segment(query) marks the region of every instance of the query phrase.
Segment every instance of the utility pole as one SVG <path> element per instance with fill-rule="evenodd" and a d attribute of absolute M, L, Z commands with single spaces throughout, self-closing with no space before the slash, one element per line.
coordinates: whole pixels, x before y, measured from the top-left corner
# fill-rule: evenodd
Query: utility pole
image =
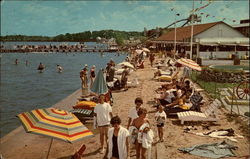
<path fill-rule="evenodd" d="M 175 28 L 174 41 L 174 53 L 176 53 L 176 13 L 175 15 L 175 25 L 174 23 Z"/>
<path fill-rule="evenodd" d="M 190 47 L 190 59 L 192 59 L 192 52 L 193 38 L 193 23 L 194 13 L 193 15 L 194 11 L 194 0 L 193 1 L 192 8 L 191 21 L 191 34 Z"/>

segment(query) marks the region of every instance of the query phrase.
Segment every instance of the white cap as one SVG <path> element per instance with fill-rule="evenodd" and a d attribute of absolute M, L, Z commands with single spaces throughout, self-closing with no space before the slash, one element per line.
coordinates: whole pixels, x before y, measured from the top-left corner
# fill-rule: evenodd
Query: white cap
<path fill-rule="evenodd" d="M 96 67 L 94 64 L 92 67 Z"/>
<path fill-rule="evenodd" d="M 87 63 L 86 65 L 85 63 L 85 67 L 88 67 Z"/>

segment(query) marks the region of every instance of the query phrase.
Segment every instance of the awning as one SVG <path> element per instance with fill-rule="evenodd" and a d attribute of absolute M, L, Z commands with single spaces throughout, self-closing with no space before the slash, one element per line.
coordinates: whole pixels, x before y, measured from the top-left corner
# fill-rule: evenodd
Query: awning
<path fill-rule="evenodd" d="M 245 46 L 249 46 L 249 38 L 241 37 L 228 37 L 222 38 L 216 37 L 218 38 L 204 38 L 196 39 L 196 43 L 197 42 L 202 45 L 209 45 L 213 46 L 220 45 L 229 45 L 234 46 L 232 45 Z"/>

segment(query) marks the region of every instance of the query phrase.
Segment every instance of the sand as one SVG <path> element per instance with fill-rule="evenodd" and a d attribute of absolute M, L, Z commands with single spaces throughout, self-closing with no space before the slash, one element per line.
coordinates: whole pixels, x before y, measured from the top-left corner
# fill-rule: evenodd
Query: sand
<path fill-rule="evenodd" d="M 143 106 L 147 108 L 149 112 L 148 115 L 153 130 L 156 137 L 154 141 L 157 141 L 157 137 L 156 124 L 154 120 L 154 115 L 156 111 L 152 104 L 155 96 L 155 91 L 163 82 L 158 82 L 152 79 L 155 70 L 149 65 L 149 61 L 145 60 L 145 69 L 140 69 L 132 73 L 129 77 L 129 79 L 138 78 L 140 83 L 136 88 L 130 88 L 126 91 L 117 92 L 113 92 L 114 103 L 113 106 L 113 114 L 121 117 L 123 126 L 126 127 L 128 119 L 128 110 L 134 106 L 134 99 L 137 97 L 141 97 L 144 102 Z M 195 132 L 208 131 L 206 130 L 202 130 L 202 123 L 189 123 L 181 126 L 178 119 L 174 119 L 168 118 L 164 128 L 164 142 L 160 143 L 154 143 L 152 150 L 152 159 L 158 158 L 159 159 L 193 159 L 206 158 L 183 153 L 178 150 L 178 148 L 185 147 L 190 147 L 197 144 L 213 143 L 223 141 L 224 139 L 197 136 L 193 134 L 183 132 L 185 127 L 192 125 L 196 128 Z M 51 141 L 51 138 L 43 136 L 26 133 L 22 127 L 20 127 L 1 139 L 1 147 L 0 154 L 2 154 L 5 159 L 45 159 L 48 153 L 48 147 Z M 54 139 L 49 155 L 49 158 L 65 159 L 70 157 L 83 143 L 88 147 L 84 153 L 83 158 L 90 159 L 98 159 L 103 157 L 104 155 L 99 152 L 100 150 L 99 133 L 95 130 L 95 137 L 83 140 L 73 144 Z M 225 128 L 233 128 L 238 135 L 244 135 L 239 131 L 239 126 L 233 122 L 228 122 L 225 115 L 227 111 L 223 109 L 219 109 L 218 115 L 220 120 L 214 126 L 210 126 L 210 130 Z M 239 147 L 235 152 L 239 157 L 230 157 L 230 159 L 234 159 L 249 155 L 249 144 L 247 138 L 237 139 L 238 142 L 227 141 L 231 144 Z M 69 106 L 76 102 L 76 98 L 79 97 L 79 90 L 61 103 L 66 110 L 71 109 Z M 211 101 L 204 92 L 203 95 L 207 101 L 205 105 L 206 107 Z M 131 151 L 131 159 L 135 159 L 135 152 L 133 148 Z M 203 111 L 206 108 L 202 108 Z"/>

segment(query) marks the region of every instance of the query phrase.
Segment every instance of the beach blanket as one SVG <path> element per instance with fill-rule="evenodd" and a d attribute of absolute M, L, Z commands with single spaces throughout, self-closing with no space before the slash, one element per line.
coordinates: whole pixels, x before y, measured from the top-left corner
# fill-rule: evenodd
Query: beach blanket
<path fill-rule="evenodd" d="M 189 153 L 193 155 L 205 157 L 212 158 L 218 158 L 225 157 L 236 156 L 233 151 L 233 149 L 235 149 L 238 147 L 231 145 L 228 144 L 224 141 L 221 142 L 209 144 L 194 145 L 194 146 L 187 148 L 179 148 L 178 150 L 182 151 L 183 152 Z"/>
<path fill-rule="evenodd" d="M 238 138 L 244 138 L 244 137 L 235 133 L 234 132 L 232 129 L 224 129 L 219 130 L 214 130 L 207 132 L 197 132 L 199 133 L 192 132 L 188 132 L 199 136 L 207 136 L 215 138 L 219 138 L 228 139 L 234 142 L 239 142 L 235 139 Z"/>

